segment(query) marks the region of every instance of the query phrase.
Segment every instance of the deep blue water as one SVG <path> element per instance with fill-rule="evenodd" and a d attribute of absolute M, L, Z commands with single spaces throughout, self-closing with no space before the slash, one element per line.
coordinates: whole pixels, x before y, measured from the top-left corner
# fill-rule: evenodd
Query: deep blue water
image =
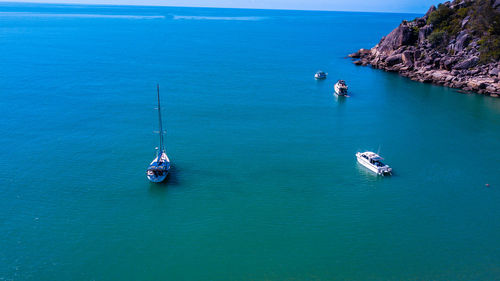
<path fill-rule="evenodd" d="M 500 99 L 461 94 L 451 89 L 415 82 L 390 73 L 354 65 L 344 56 L 362 47 L 370 48 L 404 19 L 412 19 L 418 15 L 394 14 L 147 7 L 41 5 L 0 3 L 0 280 L 466 280 L 500 280 L 500 150 Z M 156 120 L 156 83 L 160 83 L 167 137 L 167 150 L 174 167 L 166 185 L 149 184 L 144 171 L 154 155 Z M 353 154 L 362 150 L 379 151 L 396 173 L 391 177 L 376 177 L 357 164 Z M 332 94 L 334 81 L 345 78 L 352 93 L 348 99 L 336 99 Z M 326 81 L 315 81 L 312 76 L 318 68 L 330 73 Z"/>

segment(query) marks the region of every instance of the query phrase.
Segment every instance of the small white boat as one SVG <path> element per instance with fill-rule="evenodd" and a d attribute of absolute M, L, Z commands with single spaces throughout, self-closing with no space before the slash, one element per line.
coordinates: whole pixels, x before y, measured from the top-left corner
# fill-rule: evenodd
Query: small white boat
<path fill-rule="evenodd" d="M 387 165 L 381 162 L 384 159 L 374 152 L 367 151 L 365 152 L 360 152 L 356 153 L 357 161 L 362 165 L 379 175 L 391 175 L 392 173 L 392 168 L 391 168 Z"/>
<path fill-rule="evenodd" d="M 315 79 L 320 80 L 326 79 L 327 77 L 327 73 L 326 73 L 322 71 L 319 71 L 315 73 L 315 76 L 314 74 Z"/>
<path fill-rule="evenodd" d="M 163 133 L 162 125 L 161 112 L 159 90 L 159 85 L 157 85 L 158 99 L 158 107 L 159 129 L 159 146 L 157 149 L 157 155 L 153 161 L 149 164 L 147 171 L 147 177 L 151 182 L 158 183 L 163 181 L 167 177 L 170 167 L 170 161 L 166 153 L 164 145 Z"/>
<path fill-rule="evenodd" d="M 345 82 L 344 80 L 338 80 L 338 81 L 334 86 L 335 93 L 339 96 L 347 96 L 348 87 Z"/>

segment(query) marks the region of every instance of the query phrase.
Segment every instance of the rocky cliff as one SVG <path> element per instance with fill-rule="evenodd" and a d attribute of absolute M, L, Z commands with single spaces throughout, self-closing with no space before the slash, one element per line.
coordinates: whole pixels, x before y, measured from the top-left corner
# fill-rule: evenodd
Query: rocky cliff
<path fill-rule="evenodd" d="M 375 68 L 396 72 L 417 81 L 437 84 L 498 97 L 500 93 L 500 0 L 456 0 L 440 4 L 437 8 L 433 5 L 424 16 L 410 21 L 404 21 L 396 28 L 371 49 L 362 49 L 350 55 L 356 65 L 370 65 Z"/>

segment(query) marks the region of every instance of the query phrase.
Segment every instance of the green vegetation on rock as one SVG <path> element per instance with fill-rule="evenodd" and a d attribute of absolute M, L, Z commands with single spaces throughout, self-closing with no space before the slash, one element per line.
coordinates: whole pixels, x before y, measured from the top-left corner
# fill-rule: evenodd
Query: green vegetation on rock
<path fill-rule="evenodd" d="M 429 15 L 428 22 L 434 26 L 434 30 L 437 32 L 445 31 L 447 35 L 451 36 L 455 36 L 460 32 L 461 28 L 461 23 L 463 19 L 467 16 L 467 12 L 468 8 L 462 8 L 458 10 L 452 9 L 445 5 L 440 4 L 437 10 L 433 12 Z"/>
<path fill-rule="evenodd" d="M 441 30 L 437 30 L 437 31 L 432 32 L 430 36 L 428 38 L 430 43 L 439 48 L 439 49 L 443 48 L 446 44 L 447 34 L 446 32 Z"/>
<path fill-rule="evenodd" d="M 462 30 L 466 29 L 470 35 L 480 39 L 477 43 L 479 45 L 480 57 L 480 63 L 487 63 L 493 61 L 498 61 L 500 58 L 500 13 L 493 8 L 491 0 L 477 0 L 473 1 L 464 1 L 459 6 L 455 0 L 455 6 L 440 4 L 436 10 L 429 14 L 426 24 L 432 24 L 433 30 L 428 39 L 439 51 L 444 51 L 451 40 L 457 36 Z"/>
<path fill-rule="evenodd" d="M 493 60 L 500 61 L 500 13 L 491 8 L 488 0 L 478 0 L 471 14 L 471 28 L 473 33 L 481 38 L 478 43 L 480 46 L 480 60 L 483 64 Z"/>

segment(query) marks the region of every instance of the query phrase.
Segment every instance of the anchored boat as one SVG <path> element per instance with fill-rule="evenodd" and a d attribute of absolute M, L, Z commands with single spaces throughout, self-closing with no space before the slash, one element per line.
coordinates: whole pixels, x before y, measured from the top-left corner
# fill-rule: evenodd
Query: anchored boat
<path fill-rule="evenodd" d="M 314 74 L 315 79 L 320 80 L 326 79 L 327 77 L 327 73 L 326 73 L 322 71 L 319 71 L 315 73 L 315 76 Z"/>
<path fill-rule="evenodd" d="M 335 93 L 339 96 L 345 96 L 347 95 L 348 87 L 345 82 L 344 80 L 338 80 L 338 81 L 334 86 Z"/>
<path fill-rule="evenodd" d="M 157 149 L 157 154 L 154 160 L 150 164 L 147 170 L 147 176 L 150 181 L 156 183 L 164 181 L 168 174 L 170 167 L 170 161 L 166 153 L 164 145 L 164 140 L 163 135 L 164 133 L 162 128 L 161 109 L 160 104 L 159 85 L 157 85 L 158 105 L 159 130 L 159 145 Z"/>
<path fill-rule="evenodd" d="M 391 175 L 392 173 L 392 168 L 391 168 L 387 165 L 381 162 L 384 159 L 374 152 L 367 151 L 365 152 L 360 152 L 356 153 L 357 161 L 362 165 L 379 175 Z"/>

